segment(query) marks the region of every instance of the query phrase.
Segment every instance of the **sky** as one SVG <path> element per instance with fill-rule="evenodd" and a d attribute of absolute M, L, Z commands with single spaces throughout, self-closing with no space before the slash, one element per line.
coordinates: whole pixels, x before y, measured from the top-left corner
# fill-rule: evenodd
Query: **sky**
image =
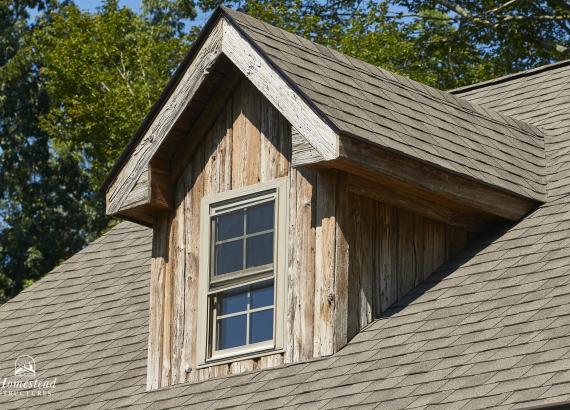
<path fill-rule="evenodd" d="M 94 11 L 97 7 L 101 5 L 102 2 L 97 0 L 76 0 L 74 1 L 77 5 L 77 6 L 84 10 Z M 119 0 L 119 4 L 122 6 L 126 6 L 138 12 L 140 9 L 140 0 Z"/>
<path fill-rule="evenodd" d="M 91 11 L 95 11 L 97 7 L 101 6 L 102 0 L 74 0 L 74 3 L 80 8 L 84 10 Z M 138 12 L 140 11 L 140 0 L 119 0 L 119 5 L 128 7 L 132 9 L 133 11 Z M 189 24 L 190 26 L 199 25 L 203 25 L 207 20 L 209 13 L 205 14 L 199 11 L 196 19 Z"/>

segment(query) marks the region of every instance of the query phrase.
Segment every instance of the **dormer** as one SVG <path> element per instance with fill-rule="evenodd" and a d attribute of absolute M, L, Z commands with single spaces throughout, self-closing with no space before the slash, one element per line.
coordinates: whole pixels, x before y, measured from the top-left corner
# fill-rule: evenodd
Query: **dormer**
<path fill-rule="evenodd" d="M 537 129 L 447 94 L 343 55 L 226 8 L 218 8 L 111 173 L 105 185 L 108 213 L 153 227 L 147 384 L 149 389 L 331 355 L 343 347 L 352 337 L 468 243 L 469 238 L 497 225 L 519 220 L 545 199 L 543 138 Z"/>

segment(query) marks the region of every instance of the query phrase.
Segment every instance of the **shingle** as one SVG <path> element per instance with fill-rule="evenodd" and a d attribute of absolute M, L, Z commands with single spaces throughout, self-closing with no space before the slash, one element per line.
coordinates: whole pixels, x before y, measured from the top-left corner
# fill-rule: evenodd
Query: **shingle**
<path fill-rule="evenodd" d="M 379 144 L 481 181 L 535 199 L 543 199 L 546 192 L 544 176 L 545 159 L 542 131 L 525 123 L 475 105 L 465 100 L 340 54 L 265 24 L 251 24 L 251 17 L 226 9 L 236 24 L 252 38 L 256 43 L 296 84 L 322 112 L 327 113 L 341 132 L 358 136 L 374 144 Z M 396 132 L 380 132 L 383 117 L 388 118 Z M 397 137 L 404 129 L 410 145 L 402 144 Z M 437 123 L 447 127 L 445 132 L 432 126 Z"/>

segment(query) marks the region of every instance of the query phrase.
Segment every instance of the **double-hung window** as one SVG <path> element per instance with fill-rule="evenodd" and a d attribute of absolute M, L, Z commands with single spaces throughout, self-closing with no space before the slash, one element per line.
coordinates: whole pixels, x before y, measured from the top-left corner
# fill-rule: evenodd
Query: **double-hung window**
<path fill-rule="evenodd" d="M 272 352 L 282 348 L 283 328 L 283 312 L 286 239 L 286 213 L 287 183 L 285 178 L 270 182 L 206 197 L 202 200 L 200 250 L 199 345 L 203 353 L 201 363 L 228 359 L 235 356 L 259 355 L 263 352 Z"/>

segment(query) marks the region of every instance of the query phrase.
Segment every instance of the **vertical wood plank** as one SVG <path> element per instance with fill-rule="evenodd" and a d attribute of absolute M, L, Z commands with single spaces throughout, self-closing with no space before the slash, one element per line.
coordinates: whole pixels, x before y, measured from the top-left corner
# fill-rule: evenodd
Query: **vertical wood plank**
<path fill-rule="evenodd" d="M 182 357 L 183 352 L 185 295 L 184 291 L 185 273 L 185 231 L 185 208 L 184 204 L 185 190 L 185 181 L 180 178 L 175 190 L 175 204 L 176 208 L 174 220 L 172 222 L 172 236 L 173 240 L 170 255 L 170 262 L 172 266 L 172 293 L 173 319 L 171 328 L 172 360 L 171 384 L 179 383 L 185 381 L 185 369 Z"/>
<path fill-rule="evenodd" d="M 162 359 L 161 382 L 161 386 L 165 386 L 170 385 L 171 379 L 172 343 L 172 335 L 173 307 L 172 303 L 173 295 L 173 264 L 172 264 L 175 230 L 173 226 L 174 217 L 174 213 L 169 213 L 168 216 L 169 233 L 168 238 L 168 260 L 166 264 L 164 279 L 164 298 L 162 324 Z"/>
<path fill-rule="evenodd" d="M 335 216 L 336 204 L 336 187 L 337 175 L 335 171 L 323 170 L 318 172 L 317 177 L 316 231 L 315 272 L 315 293 L 314 332 L 314 356 L 318 357 L 332 354 L 334 349 L 334 323 L 335 293 L 334 281 L 336 241 L 336 220 Z"/>
<path fill-rule="evenodd" d="M 245 177 L 241 182 L 241 186 L 253 185 L 260 182 L 260 166 L 261 142 L 260 125 L 261 103 L 261 95 L 251 83 L 247 80 L 245 94 L 246 98 L 244 102 L 244 112 L 246 121 L 245 132 L 243 139 L 247 141 L 246 162 L 245 166 L 246 168 Z"/>
<path fill-rule="evenodd" d="M 187 368 L 193 370 L 185 377 L 194 381 L 199 374 L 195 370 L 198 358 L 197 345 L 197 334 L 198 330 L 197 315 L 199 280 L 199 243 L 200 221 L 200 203 L 204 189 L 204 175 L 202 171 L 204 164 L 204 148 L 200 147 L 196 153 L 187 170 L 186 179 L 185 214 L 186 237 L 185 294 L 184 360 Z"/>
<path fill-rule="evenodd" d="M 279 143 L 280 136 L 279 131 L 279 118 L 269 104 L 263 103 L 261 106 L 259 118 L 260 124 L 260 182 L 270 181 L 278 175 L 278 161 L 280 153 L 277 148 Z"/>
<path fill-rule="evenodd" d="M 226 104 L 225 110 L 221 115 L 223 118 L 223 128 L 225 132 L 219 147 L 220 168 L 220 175 L 219 180 L 220 192 L 224 192 L 230 190 L 232 185 L 232 164 L 233 142 L 233 113 L 232 109 L 233 105 L 233 98 L 230 98 Z"/>
<path fill-rule="evenodd" d="M 147 389 L 158 389 L 161 385 L 162 363 L 162 324 L 164 300 L 164 279 L 166 272 L 166 267 L 168 251 L 168 242 L 169 232 L 168 217 L 166 213 L 161 213 L 155 218 L 153 228 L 152 258 L 151 267 L 150 294 L 149 329 L 148 357 L 147 364 Z"/>
<path fill-rule="evenodd" d="M 416 258 L 414 244 L 414 215 L 402 210 L 398 210 L 398 249 L 399 249 L 397 274 L 398 278 L 398 299 L 400 299 L 406 294 L 409 289 L 413 288 L 415 281 L 415 276 Z"/>
<path fill-rule="evenodd" d="M 362 233 L 359 244 L 361 261 L 360 276 L 358 331 L 372 321 L 373 315 L 373 303 L 375 268 L 375 263 L 373 250 L 375 247 L 375 240 L 376 233 L 374 228 L 375 208 L 373 201 L 366 198 L 361 203 L 362 206 L 360 224 L 360 232 Z"/>
<path fill-rule="evenodd" d="M 379 226 L 377 230 L 379 234 L 377 249 L 379 255 L 377 259 L 379 264 L 381 281 L 380 287 L 381 297 L 381 311 L 388 309 L 391 305 L 397 301 L 398 295 L 397 261 L 399 256 L 399 252 L 398 245 L 396 240 L 397 234 L 398 215 L 392 207 L 382 204 L 379 207 Z"/>
<path fill-rule="evenodd" d="M 294 361 L 307 360 L 313 356 L 313 340 L 314 304 L 306 302 L 314 300 L 315 290 L 315 231 L 313 210 L 316 197 L 316 172 L 308 169 L 291 169 L 290 190 L 289 245 L 289 261 L 287 291 L 286 353 L 285 362 L 289 363 Z"/>
<path fill-rule="evenodd" d="M 336 194 L 336 204 L 335 263 L 334 293 L 335 297 L 334 324 L 334 352 L 339 350 L 348 342 L 348 299 L 349 277 L 349 242 L 348 244 L 350 218 L 348 182 L 341 174 L 337 179 Z"/>
<path fill-rule="evenodd" d="M 245 180 L 245 171 L 247 156 L 247 139 L 243 138 L 246 133 L 246 120 L 244 112 L 244 106 L 245 82 L 243 79 L 237 87 L 233 97 L 232 118 L 233 121 L 232 126 L 232 146 L 231 173 L 232 179 L 231 188 L 233 189 L 241 187 L 241 181 Z"/>
<path fill-rule="evenodd" d="M 424 275 L 424 259 L 425 249 L 424 238 L 425 234 L 424 221 L 427 219 L 417 214 L 413 214 L 413 244 L 414 264 L 413 281 L 412 288 L 406 290 L 406 292 L 419 285 L 423 281 Z"/>
<path fill-rule="evenodd" d="M 348 299 L 347 322 L 347 332 L 348 338 L 352 338 L 357 334 L 359 329 L 360 305 L 361 273 L 363 265 L 363 256 L 366 252 L 363 248 L 362 215 L 363 207 L 362 203 L 365 199 L 364 197 L 350 193 L 349 199 L 350 207 L 350 278 L 348 285 Z"/>

